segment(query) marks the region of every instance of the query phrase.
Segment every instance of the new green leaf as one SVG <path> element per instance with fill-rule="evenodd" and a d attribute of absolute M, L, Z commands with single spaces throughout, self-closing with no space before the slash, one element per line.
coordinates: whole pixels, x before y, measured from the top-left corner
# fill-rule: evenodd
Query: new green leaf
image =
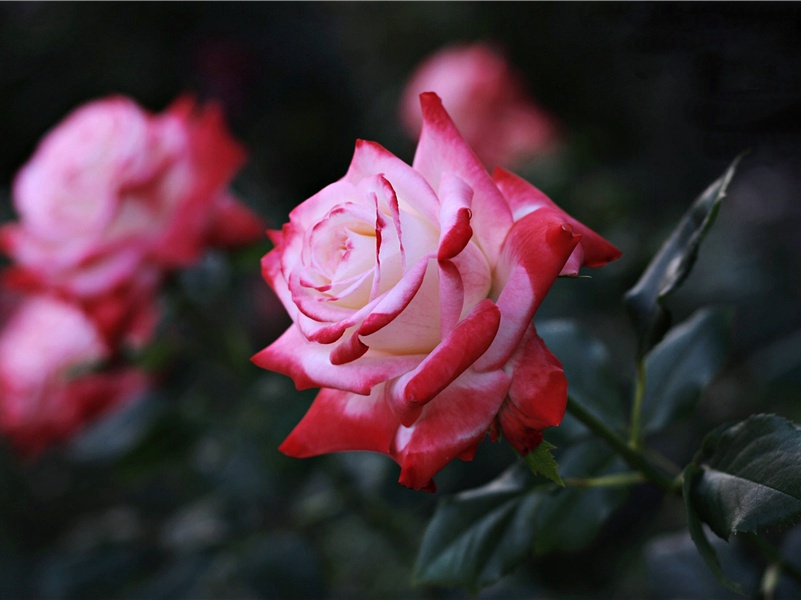
<path fill-rule="evenodd" d="M 535 449 L 527 454 L 523 457 L 531 472 L 535 475 L 541 475 L 564 488 L 564 483 L 559 474 L 557 462 L 551 451 L 556 447 L 545 440 L 543 440 Z"/>

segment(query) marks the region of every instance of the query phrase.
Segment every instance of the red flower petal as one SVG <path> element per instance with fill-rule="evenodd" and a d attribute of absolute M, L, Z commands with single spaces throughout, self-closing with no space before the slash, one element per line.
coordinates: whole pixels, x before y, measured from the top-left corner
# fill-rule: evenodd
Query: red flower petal
<path fill-rule="evenodd" d="M 512 377 L 512 383 L 505 401 L 498 415 L 498 421 L 505 438 L 522 454 L 526 454 L 535 448 L 542 440 L 541 430 L 560 423 L 565 413 L 567 401 L 567 383 L 561 363 L 547 348 L 532 324 L 528 328 L 520 345 L 508 364 L 506 370 Z"/>

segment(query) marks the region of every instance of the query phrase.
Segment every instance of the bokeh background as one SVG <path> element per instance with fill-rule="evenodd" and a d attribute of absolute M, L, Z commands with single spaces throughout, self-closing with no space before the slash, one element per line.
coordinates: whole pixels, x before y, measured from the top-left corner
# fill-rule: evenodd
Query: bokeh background
<path fill-rule="evenodd" d="M 221 102 L 234 135 L 245 145 L 251 158 L 233 185 L 240 197 L 277 229 L 293 206 L 345 173 L 357 138 L 373 139 L 410 162 L 415 147 L 400 127 L 396 109 L 405 81 L 419 61 L 448 43 L 486 40 L 499 44 L 524 76 L 529 93 L 559 122 L 564 137 L 558 149 L 517 169 L 570 212 L 620 246 L 625 256 L 589 279 L 558 282 L 537 318 L 575 318 L 607 343 L 623 384 L 631 379 L 633 338 L 621 299 L 690 203 L 742 151 L 749 149 L 690 280 L 670 302 L 677 322 L 703 304 L 735 306 L 732 359 L 693 415 L 654 441 L 679 461 L 689 460 L 704 433 L 719 423 L 757 412 L 774 412 L 801 421 L 801 6 L 795 3 L 102 3 L 30 3 L 0 3 L 0 217 L 11 221 L 10 183 L 43 134 L 71 110 L 89 100 L 119 92 L 158 112 L 183 92 Z M 468 598 L 464 590 L 413 585 L 415 553 L 438 496 L 406 490 L 396 483 L 397 467 L 384 457 L 354 454 L 294 461 L 275 449 L 305 411 L 314 393 L 296 393 L 289 379 L 258 370 L 248 359 L 282 332 L 289 322 L 259 274 L 258 259 L 271 247 L 265 243 L 235 253 L 209 252 L 201 263 L 171 279 L 163 295 L 165 314 L 157 340 L 141 360 L 160 376 L 161 386 L 133 408 L 104 419 L 73 441 L 27 463 L 7 447 L 0 448 L 0 597 L 93 598 Z M 645 487 L 639 489 L 585 550 L 531 559 L 518 573 L 481 593 L 479 597 L 688 597 L 668 570 L 654 567 L 653 557 L 672 552 L 686 576 L 705 581 L 682 537 L 669 537 L 683 526 L 679 508 Z M 485 443 L 473 463 L 449 465 L 437 478 L 441 495 L 487 483 L 515 459 L 509 447 Z"/>

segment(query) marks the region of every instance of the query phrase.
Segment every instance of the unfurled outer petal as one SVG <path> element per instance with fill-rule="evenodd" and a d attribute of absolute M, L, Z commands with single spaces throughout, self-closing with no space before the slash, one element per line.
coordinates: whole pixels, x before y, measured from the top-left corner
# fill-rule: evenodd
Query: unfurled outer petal
<path fill-rule="evenodd" d="M 310 342 L 301 334 L 297 327 L 292 326 L 274 343 L 254 356 L 250 359 L 260 367 L 288 375 L 292 378 L 297 388 L 301 390 L 316 387 L 332 387 L 364 395 L 369 394 L 374 386 L 414 369 L 426 357 L 422 355 L 363 356 L 358 360 L 346 364 L 336 365 L 332 364 L 330 355 L 331 346 Z"/>
<path fill-rule="evenodd" d="M 502 315 L 499 331 L 491 347 L 477 362 L 475 368 L 481 371 L 502 368 L 518 346 L 537 309 L 559 274 L 563 266 L 579 241 L 580 236 L 574 233 L 570 225 L 552 215 L 536 212 L 527 215 L 514 224 L 504 245 L 495 274 L 493 295 L 497 295 L 497 305 Z"/>
<path fill-rule="evenodd" d="M 505 438 L 523 455 L 536 448 L 542 440 L 541 430 L 560 424 L 565 412 L 567 401 L 567 383 L 561 363 L 547 348 L 532 324 L 528 328 L 520 345 L 510 360 L 505 369 L 512 379 L 511 387 L 498 415 L 498 424 Z"/>
<path fill-rule="evenodd" d="M 398 426 L 397 422 L 384 400 L 384 386 L 377 386 L 369 396 L 358 395 L 351 392 L 325 388 L 319 392 L 307 413 L 278 449 L 286 455 L 301 458 L 342 451 L 370 451 L 388 454 Z"/>
<path fill-rule="evenodd" d="M 565 212 L 543 193 L 525 180 L 501 168 L 496 168 L 493 174 L 493 179 L 508 201 L 515 222 L 534 212 L 550 213 L 556 218 L 561 218 L 572 226 L 574 231 L 581 235 L 581 240 L 562 270 L 561 275 L 577 275 L 580 266 L 599 267 L 617 259 L 621 256 L 620 250 L 586 226 Z"/>
<path fill-rule="evenodd" d="M 457 176 L 473 189 L 472 208 L 472 226 L 476 236 L 476 241 L 486 254 L 490 264 L 494 264 L 504 239 L 512 223 L 511 211 L 502 195 L 479 160 L 464 140 L 444 108 L 438 96 L 433 93 L 423 93 L 420 97 L 424 124 L 412 167 L 424 176 L 434 189 L 439 189 L 443 173 L 450 173 Z"/>
<path fill-rule="evenodd" d="M 509 388 L 510 378 L 502 370 L 486 373 L 476 373 L 472 369 L 465 372 L 427 405 L 419 419 L 410 428 L 400 427 L 395 438 L 392 455 L 401 466 L 400 483 L 414 489 L 433 490 L 432 477 L 454 458 L 470 458 L 490 427 Z"/>

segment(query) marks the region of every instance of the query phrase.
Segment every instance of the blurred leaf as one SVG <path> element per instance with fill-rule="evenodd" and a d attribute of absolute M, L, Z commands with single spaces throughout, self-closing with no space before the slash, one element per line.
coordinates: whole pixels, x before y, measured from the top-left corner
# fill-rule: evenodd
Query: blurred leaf
<path fill-rule="evenodd" d="M 721 202 L 724 197 L 741 156 L 732 162 L 722 177 L 709 186 L 693 204 L 654 257 L 637 283 L 625 294 L 625 300 L 637 333 L 638 343 L 638 355 L 642 356 L 661 339 L 670 326 L 670 316 L 663 304 L 664 299 L 682 284 L 689 274 L 696 259 L 700 245 L 715 219 Z"/>
<path fill-rule="evenodd" d="M 97 598 L 110 596 L 123 587 L 124 583 L 139 574 L 147 565 L 147 558 L 140 548 L 110 545 L 96 547 L 87 551 L 59 550 L 43 560 L 36 583 L 37 590 L 36 597 L 47 598 Z"/>
<path fill-rule="evenodd" d="M 691 538 L 687 532 L 683 532 L 658 536 L 649 541 L 645 548 L 646 561 L 649 583 L 656 598 L 692 600 L 706 600 L 710 598 L 724 600 L 739 597 L 735 593 L 721 587 L 717 580 L 707 567 L 695 547 Z M 724 569 L 729 572 L 736 572 L 748 590 L 755 590 L 758 586 L 760 575 L 757 567 L 743 547 L 735 542 L 730 544 L 715 538 L 711 543 Z"/>
<path fill-rule="evenodd" d="M 209 558 L 201 554 L 182 555 L 179 560 L 165 564 L 144 582 L 140 582 L 124 595 L 123 597 L 129 600 L 138 600 L 144 598 L 151 600 L 168 600 L 172 598 L 186 598 L 198 595 L 198 582 L 202 581 L 204 575 L 208 573 L 210 566 Z"/>
<path fill-rule="evenodd" d="M 568 394 L 585 408 L 613 429 L 624 429 L 626 420 L 622 396 L 614 375 L 608 351 L 603 343 L 582 329 L 577 322 L 566 320 L 550 320 L 537 325 L 538 332 L 550 350 L 562 363 L 568 383 Z M 567 413 L 559 427 L 551 430 L 555 439 L 574 440 L 584 435 L 587 430 Z"/>
<path fill-rule="evenodd" d="M 781 545 L 780 552 L 781 556 L 784 561 L 798 572 L 801 571 L 801 527 L 797 526 L 788 532 Z M 785 576 L 781 578 L 776 589 L 775 598 L 801 598 L 801 582 L 796 578 Z M 786 573 L 788 570 L 786 564 L 781 573 Z"/>
<path fill-rule="evenodd" d="M 541 475 L 564 488 L 564 483 L 559 474 L 558 465 L 551 451 L 556 447 L 545 440 L 543 440 L 535 449 L 524 456 L 523 458 L 530 470 L 535 475 Z"/>
<path fill-rule="evenodd" d="M 707 536 L 700 517 L 696 511 L 693 500 L 693 490 L 698 480 L 703 474 L 703 470 L 695 464 L 690 464 L 685 469 L 683 476 L 683 495 L 689 532 L 696 548 L 710 571 L 721 585 L 727 589 L 739 595 L 745 595 L 741 585 L 730 580 L 724 572 L 715 550 Z"/>
<path fill-rule="evenodd" d="M 729 348 L 728 332 L 730 323 L 730 311 L 722 310 L 704 309 L 698 311 L 688 320 L 671 330 L 665 338 L 648 353 L 645 364 L 647 384 L 643 404 L 644 431 L 649 432 L 657 431 L 691 410 L 704 390 L 721 368 L 726 360 Z"/>
<path fill-rule="evenodd" d="M 700 516 L 723 539 L 736 532 L 752 532 L 786 525 L 801 518 L 801 478 L 799 474 L 799 459 L 801 455 L 801 429 L 783 418 L 773 415 L 753 415 L 744 421 L 719 427 L 705 437 L 701 449 L 694 459 L 694 463 L 701 472 L 694 475 L 694 483 L 690 500 Z"/>
<path fill-rule="evenodd" d="M 139 444 L 159 417 L 163 414 L 165 406 L 163 399 L 151 392 L 144 397 L 106 415 L 86 428 L 70 441 L 67 451 L 69 457 L 77 461 L 98 462 L 111 461 L 131 450 Z"/>
<path fill-rule="evenodd" d="M 417 582 L 464 586 L 475 590 L 488 585 L 510 572 L 522 562 L 529 551 L 536 528 L 536 514 L 547 495 L 539 488 L 529 488 L 531 476 L 518 463 L 497 479 L 484 486 L 441 500 L 424 536 L 415 568 Z M 553 489 L 553 484 L 546 484 L 546 489 Z"/>
<path fill-rule="evenodd" d="M 249 588 L 257 593 L 259 598 L 274 598 L 283 600 L 326 597 L 324 574 L 319 554 L 309 542 L 296 534 L 288 533 L 277 533 L 272 535 L 264 535 L 249 542 L 243 549 L 239 577 L 246 582 Z"/>

